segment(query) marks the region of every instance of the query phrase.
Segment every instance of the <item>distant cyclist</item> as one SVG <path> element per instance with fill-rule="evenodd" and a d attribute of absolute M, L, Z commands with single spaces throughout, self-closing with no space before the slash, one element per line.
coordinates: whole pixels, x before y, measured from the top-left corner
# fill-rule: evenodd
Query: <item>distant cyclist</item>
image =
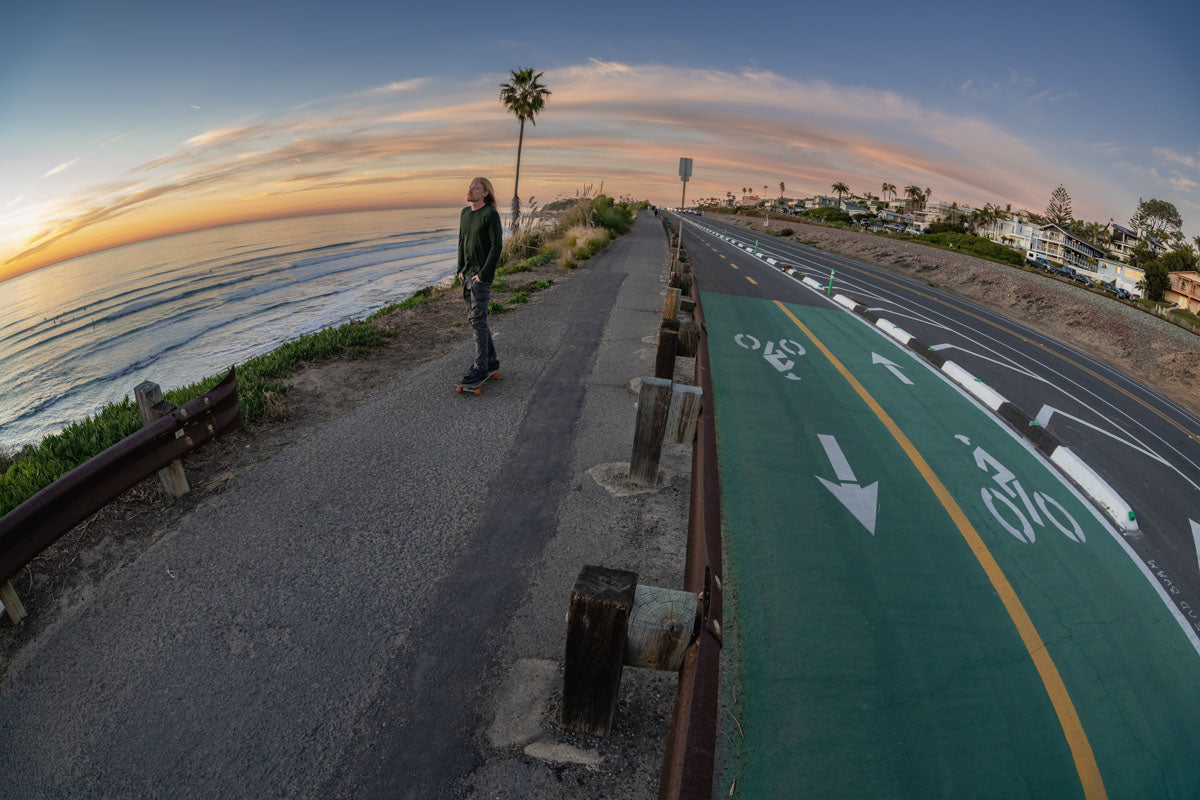
<path fill-rule="evenodd" d="M 478 177 L 471 181 L 466 196 L 469 205 L 461 211 L 458 249 L 457 272 L 462 282 L 463 298 L 468 308 L 468 321 L 475 336 L 475 362 L 461 381 L 464 386 L 477 386 L 499 369 L 499 362 L 488 323 L 488 308 L 492 284 L 502 249 L 502 223 L 496 207 L 494 188 L 488 178 Z"/>

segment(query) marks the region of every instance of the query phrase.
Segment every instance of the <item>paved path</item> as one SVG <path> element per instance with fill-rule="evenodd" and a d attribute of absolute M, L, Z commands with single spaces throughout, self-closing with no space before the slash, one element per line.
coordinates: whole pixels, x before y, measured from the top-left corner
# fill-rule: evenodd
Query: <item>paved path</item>
<path fill-rule="evenodd" d="M 745 733 L 732 765 L 741 797 L 1189 797 L 1199 785 L 1200 660 L 1186 624 L 1119 533 L 1023 440 L 891 338 L 744 251 L 693 238 L 690 245 L 701 288 L 711 356 L 730 579 L 734 601 L 741 698 L 735 712 Z"/>
<path fill-rule="evenodd" d="M 656 499 L 612 498 L 584 473 L 595 463 L 627 460 L 635 411 L 629 380 L 648 371 L 654 352 L 640 339 L 655 330 L 666 247 L 660 224 L 646 213 L 632 232 L 513 319 L 494 322 L 504 377 L 478 397 L 453 395 L 452 386 L 469 360 L 468 345 L 409 372 L 358 407 L 322 426 L 210 500 L 23 652 L 0 687 L 0 772 L 5 800 L 40 797 L 448 797 L 481 787 L 508 796 L 555 796 L 555 773 L 513 753 L 487 753 L 481 732 L 490 722 L 495 686 L 518 658 L 560 659 L 567 594 L 578 567 L 587 562 L 638 570 L 647 582 L 675 586 L 682 578 L 683 524 L 668 542 L 636 535 L 649 512 L 668 518 L 686 511 L 686 474 Z M 651 796 L 661 750 L 650 749 L 635 790 L 625 796 Z M 662 724 L 646 735 L 661 741 Z"/>

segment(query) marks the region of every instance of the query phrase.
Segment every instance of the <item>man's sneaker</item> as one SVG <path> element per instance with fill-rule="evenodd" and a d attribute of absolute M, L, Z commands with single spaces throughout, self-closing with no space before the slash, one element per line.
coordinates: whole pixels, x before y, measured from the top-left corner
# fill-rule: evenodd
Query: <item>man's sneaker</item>
<path fill-rule="evenodd" d="M 483 383 L 491 374 L 487 371 L 482 371 L 472 370 L 462 377 L 461 384 L 465 387 L 474 388 Z"/>
<path fill-rule="evenodd" d="M 494 373 L 498 371 L 501 363 L 497 360 L 489 362 L 487 371 L 490 373 Z"/>

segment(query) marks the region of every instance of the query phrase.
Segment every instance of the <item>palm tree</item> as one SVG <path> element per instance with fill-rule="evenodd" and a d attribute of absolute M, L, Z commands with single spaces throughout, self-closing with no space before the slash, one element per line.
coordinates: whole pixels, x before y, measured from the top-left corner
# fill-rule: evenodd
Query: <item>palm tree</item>
<path fill-rule="evenodd" d="M 532 67 L 511 71 L 512 81 L 500 85 L 500 100 L 504 107 L 518 118 L 520 126 L 513 199 L 511 228 L 514 233 L 518 230 L 520 215 L 520 202 L 518 193 L 519 175 L 525 121 L 535 124 L 535 116 L 542 111 L 545 105 L 545 98 L 552 92 L 539 82 L 543 72 L 534 73 Z"/>
<path fill-rule="evenodd" d="M 840 207 L 842 195 L 850 193 L 849 187 L 843 182 L 839 181 L 831 185 L 831 191 L 838 195 L 838 202 Z"/>
<path fill-rule="evenodd" d="M 925 201 L 925 195 L 923 191 L 919 186 L 914 185 L 910 185 L 905 188 L 905 193 L 913 205 L 913 210 L 915 210 L 918 204 L 923 204 Z"/>
<path fill-rule="evenodd" d="M 894 199 L 897 186 L 888 182 L 884 182 L 882 185 L 882 192 L 885 196 L 890 193 L 893 199 Z"/>
<path fill-rule="evenodd" d="M 924 198 L 925 202 L 927 202 L 932 193 L 932 189 L 927 187 L 924 191 Z"/>

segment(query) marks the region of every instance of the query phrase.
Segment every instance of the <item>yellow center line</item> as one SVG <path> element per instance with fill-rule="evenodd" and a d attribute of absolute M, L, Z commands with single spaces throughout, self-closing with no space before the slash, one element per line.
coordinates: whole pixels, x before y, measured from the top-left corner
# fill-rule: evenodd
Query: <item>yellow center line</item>
<path fill-rule="evenodd" d="M 862 385 L 823 343 L 780 301 L 774 302 L 814 344 L 852 387 L 888 430 L 926 481 L 953 521 L 987 576 L 1013 622 L 1039 674 L 1057 715 L 1072 754 L 1087 800 L 1100 800 L 1108 797 L 1091 746 L 1065 685 L 1046 647 L 1018 596 L 985 544 L 949 491 L 906 435 Z"/>
<path fill-rule="evenodd" d="M 1193 432 L 1157 408 L 1084 365 L 1052 349 L 1043 343 L 1035 341 L 1014 330 L 974 313 L 956 306 L 949 302 L 899 282 L 861 270 L 849 265 L 840 268 L 850 269 L 913 293 L 932 301 L 938 303 L 1011 335 L 1026 343 L 1041 349 L 1071 364 L 1092 377 L 1104 383 L 1134 401 L 1179 430 L 1192 439 L 1200 439 L 1200 435 Z"/>
<path fill-rule="evenodd" d="M 754 285 L 757 285 L 757 282 L 752 278 L 748 276 L 745 276 L 747 281 Z"/>
<path fill-rule="evenodd" d="M 726 256 L 722 254 L 718 254 L 721 259 L 726 259 Z"/>

